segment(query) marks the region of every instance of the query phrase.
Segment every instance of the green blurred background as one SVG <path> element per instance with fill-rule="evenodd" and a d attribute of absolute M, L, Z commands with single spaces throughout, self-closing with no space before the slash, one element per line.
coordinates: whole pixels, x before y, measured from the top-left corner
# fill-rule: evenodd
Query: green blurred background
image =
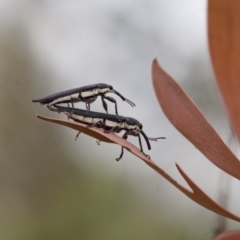
<path fill-rule="evenodd" d="M 83 135 L 75 143 L 74 138 L 76 133 L 72 130 L 36 119 L 36 113 L 48 116 L 61 117 L 30 101 L 58 91 L 98 82 L 109 83 L 138 105 L 134 111 L 118 99 L 120 113 L 141 119 L 149 135 L 166 136 L 168 141 L 153 144 L 151 155 L 155 161 L 184 185 L 173 163 L 177 161 L 197 183 L 215 199 L 218 191 L 217 178 L 219 172 L 199 153 L 170 125 L 158 106 L 152 89 L 150 68 L 152 59 L 157 56 L 169 72 L 180 81 L 220 133 L 222 137 L 228 138 L 229 132 L 226 119 L 219 100 L 210 67 L 207 51 L 205 35 L 200 30 L 201 41 L 197 42 L 190 29 L 188 37 L 180 38 L 179 25 L 184 29 L 187 21 L 192 19 L 196 24 L 190 23 L 193 30 L 198 24 L 204 26 L 206 1 L 200 1 L 195 5 L 186 0 L 181 4 L 190 4 L 188 9 L 183 6 L 181 15 L 177 8 L 178 1 L 171 1 L 167 5 L 165 1 L 125 2 L 110 3 L 102 2 L 50 1 L 1 1 L 0 48 L 0 223 L 0 240 L 77 239 L 200 239 L 211 239 L 216 219 L 215 215 L 189 200 L 160 176 L 130 153 L 126 153 L 120 163 L 114 160 L 120 152 L 120 147 L 104 143 L 98 146 L 93 139 Z M 209 178 L 205 175 L 205 169 L 213 172 Z M 96 109 L 102 111 L 101 103 L 97 103 Z M 179 36 L 179 41 L 175 41 L 174 37 Z M 190 42 L 183 42 L 190 38 Z M 235 223 L 231 222 L 233 229 Z"/>

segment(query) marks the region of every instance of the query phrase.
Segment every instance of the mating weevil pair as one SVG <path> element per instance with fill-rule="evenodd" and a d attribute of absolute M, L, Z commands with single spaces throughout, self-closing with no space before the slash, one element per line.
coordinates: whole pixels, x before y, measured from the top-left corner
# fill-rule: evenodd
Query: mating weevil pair
<path fill-rule="evenodd" d="M 128 102 L 134 108 L 135 104 L 129 100 L 124 97 L 119 93 L 110 85 L 101 83 L 73 89 L 57 93 L 37 100 L 33 100 L 33 102 L 38 102 L 42 104 L 47 106 L 50 110 L 65 113 L 67 116 L 75 121 L 80 122 L 85 124 L 89 127 L 95 127 L 102 128 L 106 132 L 120 133 L 123 129 L 125 132 L 121 138 L 127 139 L 129 135 L 138 137 L 141 152 L 147 156 L 143 151 L 140 134 L 143 136 L 147 144 L 149 151 L 151 148 L 150 141 L 156 141 L 159 139 L 165 139 L 165 137 L 154 138 L 150 138 L 146 136 L 142 129 L 142 124 L 134 118 L 120 116 L 118 115 L 116 99 L 104 95 L 110 92 L 114 93 L 119 96 L 122 100 Z M 107 103 L 103 100 L 105 99 L 115 103 L 115 109 L 116 115 L 102 113 L 90 111 L 90 104 L 96 100 L 98 96 L 101 96 L 103 107 L 107 113 Z M 73 103 L 82 101 L 85 102 L 87 110 L 75 109 Z M 115 159 L 118 161 L 123 157 L 124 148 L 122 147 L 120 157 Z M 63 107 L 56 104 L 59 103 L 67 103 L 68 107 Z M 69 106 L 69 103 L 73 104 L 71 109 Z M 76 135 L 78 136 L 80 132 Z"/>
<path fill-rule="evenodd" d="M 90 127 L 97 127 L 102 128 L 105 132 L 109 133 L 111 132 L 116 133 L 120 133 L 123 129 L 125 132 L 121 138 L 127 139 L 129 135 L 138 137 L 141 152 L 142 152 L 147 156 L 143 151 L 140 135 L 141 133 L 144 138 L 147 144 L 149 150 L 152 148 L 149 141 L 157 141 L 157 139 L 165 139 L 164 137 L 154 138 L 148 138 L 142 129 L 143 127 L 140 122 L 133 118 L 114 115 L 110 114 L 89 111 L 86 117 L 87 110 L 78 109 L 72 109 L 72 108 L 55 105 L 55 107 L 58 111 L 66 114 L 67 116 L 75 121 L 87 124 L 89 128 Z M 122 158 L 124 152 L 124 148 L 122 146 L 120 157 L 115 159 L 118 161 Z"/>

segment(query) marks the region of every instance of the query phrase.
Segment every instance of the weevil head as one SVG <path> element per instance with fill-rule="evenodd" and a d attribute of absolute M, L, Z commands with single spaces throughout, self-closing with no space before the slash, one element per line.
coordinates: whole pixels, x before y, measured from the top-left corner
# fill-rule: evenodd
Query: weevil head
<path fill-rule="evenodd" d="M 108 92 L 114 92 L 114 90 L 112 86 L 110 85 L 108 85 Z"/>
<path fill-rule="evenodd" d="M 130 129 L 139 131 L 140 133 L 143 127 L 141 123 L 137 120 L 133 118 L 127 117 L 126 120 L 125 124 L 127 128 L 127 129 L 131 130 Z"/>

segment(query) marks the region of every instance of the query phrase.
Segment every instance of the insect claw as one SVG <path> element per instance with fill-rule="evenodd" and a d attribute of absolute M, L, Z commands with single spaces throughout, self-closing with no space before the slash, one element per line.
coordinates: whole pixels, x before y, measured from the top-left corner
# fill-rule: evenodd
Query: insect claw
<path fill-rule="evenodd" d="M 78 132 L 78 133 L 75 138 L 75 140 L 76 142 L 81 132 Z"/>

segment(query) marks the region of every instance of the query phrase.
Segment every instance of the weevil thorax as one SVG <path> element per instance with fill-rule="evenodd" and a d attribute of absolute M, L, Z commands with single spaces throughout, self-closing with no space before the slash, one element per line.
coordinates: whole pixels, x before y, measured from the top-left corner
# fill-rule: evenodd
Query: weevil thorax
<path fill-rule="evenodd" d="M 126 118 L 122 116 L 119 116 L 120 120 L 120 122 L 117 117 L 115 121 L 113 120 L 105 119 L 105 123 L 107 127 L 112 127 L 110 128 L 115 127 L 119 127 L 121 129 L 126 129 L 125 124 Z"/>
<path fill-rule="evenodd" d="M 140 122 L 133 118 L 127 117 L 125 123 L 125 129 L 130 130 L 136 130 L 140 132 L 141 132 L 142 128 L 142 124 Z"/>
<path fill-rule="evenodd" d="M 111 85 L 109 85 L 101 83 L 102 84 L 96 84 L 96 88 L 90 90 L 86 90 L 86 91 L 80 93 L 82 98 L 94 97 L 95 96 L 107 93 L 112 91 L 112 89 L 113 89 Z"/>
<path fill-rule="evenodd" d="M 100 94 L 109 93 L 107 92 L 112 92 L 113 88 L 111 85 L 100 83 L 102 84 L 98 84 L 98 91 Z"/>

